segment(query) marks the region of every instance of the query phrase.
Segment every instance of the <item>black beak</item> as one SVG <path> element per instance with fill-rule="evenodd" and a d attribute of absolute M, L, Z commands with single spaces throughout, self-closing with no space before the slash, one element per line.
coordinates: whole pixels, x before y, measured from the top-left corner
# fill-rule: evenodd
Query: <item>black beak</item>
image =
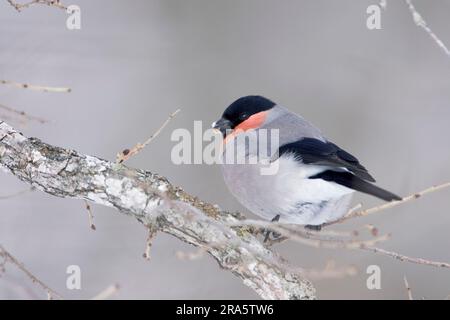
<path fill-rule="evenodd" d="M 222 133 L 223 137 L 226 137 L 227 133 L 228 133 L 233 129 L 231 121 L 230 121 L 226 119 L 222 118 L 212 124 L 212 128 L 219 130 Z"/>

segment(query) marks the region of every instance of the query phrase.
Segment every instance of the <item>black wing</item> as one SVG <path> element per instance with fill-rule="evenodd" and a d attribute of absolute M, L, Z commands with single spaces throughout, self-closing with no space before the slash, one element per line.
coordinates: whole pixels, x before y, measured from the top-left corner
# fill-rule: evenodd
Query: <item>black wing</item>
<path fill-rule="evenodd" d="M 295 142 L 284 145 L 279 149 L 279 157 L 286 153 L 292 153 L 299 160 L 306 164 L 313 164 L 326 166 L 330 169 L 308 178 L 313 179 L 321 179 L 339 184 L 358 191 L 372 195 L 386 201 L 401 200 L 399 196 L 378 187 L 368 182 L 375 182 L 375 180 L 359 162 L 354 156 L 330 142 L 325 142 L 311 138 L 305 138 Z M 349 171 L 341 170 L 345 169 Z"/>
<path fill-rule="evenodd" d="M 365 167 L 360 164 L 357 158 L 356 158 L 349 153 L 330 142 L 325 142 L 312 138 L 304 138 L 298 141 L 281 146 L 279 150 L 279 157 L 286 153 L 292 153 L 305 164 L 313 164 L 326 166 L 338 169 L 346 169 L 358 177 L 364 180 L 375 182 L 375 180 L 368 172 Z"/>
<path fill-rule="evenodd" d="M 322 179 L 327 181 L 334 182 L 352 189 L 358 191 L 368 194 L 372 195 L 386 201 L 397 201 L 402 200 L 402 198 L 390 192 L 376 186 L 356 176 L 349 172 L 340 172 L 328 170 L 311 177 L 309 179 Z"/>

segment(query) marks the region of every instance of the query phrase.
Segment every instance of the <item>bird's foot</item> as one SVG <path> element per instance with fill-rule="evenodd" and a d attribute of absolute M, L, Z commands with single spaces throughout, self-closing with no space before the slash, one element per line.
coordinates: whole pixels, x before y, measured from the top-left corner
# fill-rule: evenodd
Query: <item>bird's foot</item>
<path fill-rule="evenodd" d="M 317 232 L 322 230 L 322 226 L 324 225 L 320 224 L 322 225 L 305 225 L 305 227 L 304 228 L 311 231 L 315 231 Z"/>
<path fill-rule="evenodd" d="M 274 232 L 270 230 L 265 230 L 265 235 L 263 243 L 268 243 L 270 241 L 276 241 L 282 238 L 282 235 L 280 233 Z"/>
<path fill-rule="evenodd" d="M 270 240 L 276 240 L 280 238 L 281 238 L 281 234 L 270 230 L 271 229 L 264 229 L 263 232 L 265 236 L 264 235 L 264 239 L 263 243 L 266 243 Z M 280 215 L 276 215 L 271 221 L 272 222 L 278 222 L 280 218 Z"/>

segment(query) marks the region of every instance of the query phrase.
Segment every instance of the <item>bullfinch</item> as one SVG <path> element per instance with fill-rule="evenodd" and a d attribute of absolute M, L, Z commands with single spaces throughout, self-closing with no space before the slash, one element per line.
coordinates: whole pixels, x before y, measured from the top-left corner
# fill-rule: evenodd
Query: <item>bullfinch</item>
<path fill-rule="evenodd" d="M 221 166 L 226 185 L 239 202 L 253 213 L 265 219 L 285 223 L 299 224 L 318 231 L 324 223 L 331 222 L 340 218 L 348 212 L 352 195 L 356 190 L 387 201 L 399 201 L 400 197 L 373 184 L 375 180 L 357 158 L 330 141 L 312 124 L 300 116 L 262 96 L 246 96 L 235 101 L 225 110 L 221 118 L 213 124 L 213 128 L 220 130 L 224 139 Z M 270 131 L 277 131 L 277 143 L 268 143 L 268 150 L 261 152 L 259 144 L 256 148 L 248 147 L 257 139 L 261 139 L 262 129 L 267 136 Z M 240 152 L 234 150 L 243 147 L 243 156 L 248 162 L 229 161 L 233 157 L 227 157 L 233 147 L 233 155 Z M 271 164 L 278 169 L 270 174 L 263 174 L 262 168 Z M 246 135 L 242 142 L 236 143 L 241 135 Z"/>

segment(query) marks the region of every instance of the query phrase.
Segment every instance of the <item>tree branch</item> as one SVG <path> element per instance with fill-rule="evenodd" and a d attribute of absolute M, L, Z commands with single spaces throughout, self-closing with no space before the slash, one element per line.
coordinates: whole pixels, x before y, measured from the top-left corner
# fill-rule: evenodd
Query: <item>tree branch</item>
<path fill-rule="evenodd" d="M 52 146 L 33 138 L 27 138 L 4 122 L 0 120 L 0 165 L 21 180 L 40 190 L 55 196 L 82 199 L 98 204 L 116 208 L 119 212 L 133 217 L 146 226 L 156 225 L 159 230 L 172 235 L 185 242 L 204 249 L 217 260 L 220 266 L 242 279 L 244 284 L 255 290 L 263 299 L 315 299 L 315 290 L 310 282 L 297 273 L 288 271 L 281 267 L 284 261 L 273 252 L 265 247 L 253 236 L 248 227 L 234 227 L 228 226 L 244 218 L 240 215 L 225 212 L 188 194 L 181 189 L 172 185 L 163 177 L 153 173 L 131 168 L 95 157 L 84 155 L 72 150 Z"/>
<path fill-rule="evenodd" d="M 66 10 L 66 7 L 60 3 L 60 0 L 34 0 L 24 3 L 18 3 L 14 0 L 7 0 L 8 3 L 19 12 L 21 12 L 21 10 L 29 7 L 36 4 L 41 4 L 55 7 Z"/>

